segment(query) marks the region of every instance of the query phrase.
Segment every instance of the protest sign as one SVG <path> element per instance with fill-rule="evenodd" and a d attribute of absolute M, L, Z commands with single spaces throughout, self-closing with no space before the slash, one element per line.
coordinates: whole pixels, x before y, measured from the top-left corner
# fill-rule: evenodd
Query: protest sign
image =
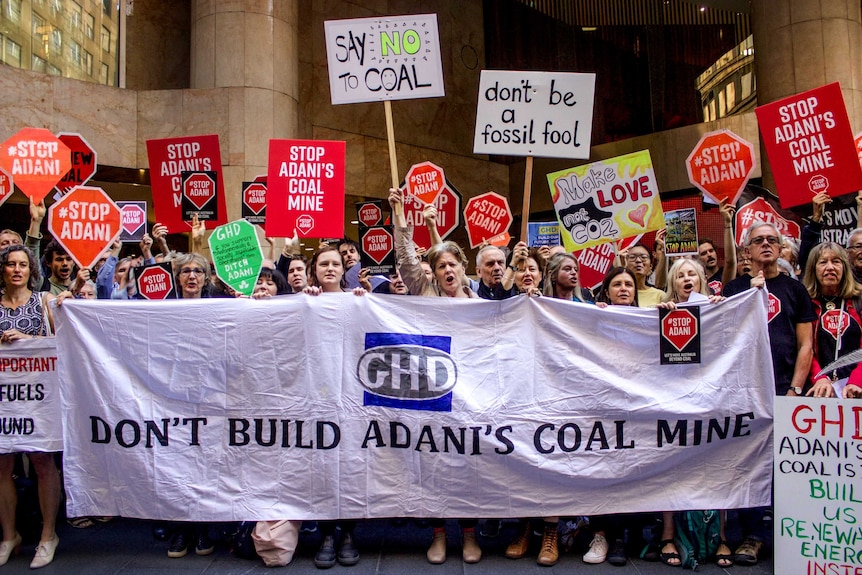
<path fill-rule="evenodd" d="M 595 74 L 548 72 L 481 70 L 473 153 L 589 159 L 595 86 Z"/>
<path fill-rule="evenodd" d="M 605 276 L 614 264 L 617 252 L 614 243 L 606 243 L 576 251 L 575 255 L 579 263 L 579 279 L 582 286 L 592 290 L 599 288 Z M 619 241 L 616 247 L 620 250 L 633 246 L 641 239 L 642 233 Z"/>
<path fill-rule="evenodd" d="M 144 201 L 117 201 L 116 203 L 121 212 L 121 233 L 120 240 L 123 242 L 139 242 L 147 231 L 146 227 L 147 219 L 147 203 Z"/>
<path fill-rule="evenodd" d="M 551 222 L 528 222 L 528 246 L 532 247 L 551 246 L 561 245 L 559 229 L 559 223 L 555 221 Z"/>
<path fill-rule="evenodd" d="M 772 375 L 763 290 L 751 290 L 701 311 L 703 364 L 660 365 L 656 352 L 657 310 L 595 306 L 546 298 L 514 298 L 496 304 L 464 298 L 356 297 L 348 293 L 266 300 L 226 299 L 161 302 L 99 302 L 99 313 L 68 300 L 57 314 L 59 373 L 63 376 L 66 479 L 69 515 L 115 515 L 191 521 L 465 516 L 518 517 L 768 506 L 771 494 Z M 304 341 L 300 356 L 274 361 L 280 350 L 294 349 Z M 529 493 L 530 497 L 501 497 L 500 493 Z"/>
<path fill-rule="evenodd" d="M 862 485 L 858 479 L 862 470 L 862 404 L 853 400 L 776 397 L 774 421 L 775 531 L 775 573 L 794 575 L 859 573 L 862 563 Z"/>
<path fill-rule="evenodd" d="M 680 307 L 674 310 L 666 309 L 659 309 L 660 329 L 659 352 L 661 365 L 692 364 L 701 364 L 701 348 L 700 309 L 697 305 L 692 307 Z"/>
<path fill-rule="evenodd" d="M 797 223 L 784 218 L 764 199 L 758 197 L 739 208 L 735 214 L 735 241 L 737 245 L 741 245 L 745 232 L 754 222 L 759 221 L 773 224 L 783 236 L 793 237 L 798 240 L 801 236 L 801 228 Z"/>
<path fill-rule="evenodd" d="M 292 237 L 295 231 L 301 237 L 318 238 L 335 237 L 340 238 L 344 236 L 344 185 L 346 153 L 345 141 L 304 140 L 274 140 L 270 141 L 267 183 L 267 210 L 266 237 Z"/>
<path fill-rule="evenodd" d="M 185 219 L 182 208 L 183 188 L 182 172 L 216 172 L 216 189 L 224 190 L 222 168 L 218 135 L 200 135 L 146 141 L 149 164 L 154 209 L 157 221 L 167 226 L 169 233 L 189 232 L 191 219 Z M 217 217 L 212 223 L 219 225 L 227 222 L 227 212 L 224 194 L 219 193 L 217 197 L 215 210 Z"/>
<path fill-rule="evenodd" d="M 14 193 L 14 183 L 13 179 L 10 175 L 4 168 L 0 168 L 0 207 Z"/>
<path fill-rule="evenodd" d="M 826 205 L 821 222 L 820 242 L 834 242 L 842 246 L 847 246 L 850 235 L 853 229 L 857 227 L 857 217 L 858 209 L 855 202 L 855 194 L 849 194 L 843 198 L 844 202 L 837 199 Z"/>
<path fill-rule="evenodd" d="M 199 221 L 216 221 L 218 217 L 218 207 L 220 192 L 217 184 L 219 175 L 214 171 L 181 171 L 182 191 L 181 207 L 184 221 L 192 221 L 196 215 Z"/>
<path fill-rule="evenodd" d="M 511 237 L 508 232 L 513 220 L 512 214 L 506 198 L 494 192 L 488 192 L 469 199 L 464 210 L 465 224 L 471 249 L 478 247 L 483 241 L 487 240 L 493 245 L 506 245 Z"/>
<path fill-rule="evenodd" d="M 574 251 L 614 240 L 664 228 L 663 213 L 657 185 L 648 149 L 638 152 L 558 171 L 547 175 L 554 205 L 561 228 L 561 236 L 567 251 Z"/>
<path fill-rule="evenodd" d="M 89 181 L 95 174 L 97 170 L 97 154 L 95 150 L 80 133 L 58 133 L 56 137 L 69 148 L 71 153 L 71 168 L 56 185 L 55 189 L 62 195 L 67 193 L 72 189 Z"/>
<path fill-rule="evenodd" d="M 836 82 L 759 107 L 755 109 L 761 136 L 769 158 L 781 206 L 786 208 L 809 203 L 814 195 L 823 191 L 834 197 L 862 189 L 862 171 L 839 83 Z"/>
<path fill-rule="evenodd" d="M 462 196 L 447 179 L 446 185 L 433 203 L 437 211 L 437 229 L 441 239 L 445 239 L 461 225 L 461 214 Z M 411 195 L 404 195 L 404 214 L 407 225 L 413 225 L 413 241 L 417 246 L 427 249 L 431 247 L 430 235 L 425 224 L 423 213 L 425 203 Z"/>
<path fill-rule="evenodd" d="M 685 208 L 664 213 L 665 225 L 667 232 L 665 239 L 665 252 L 669 256 L 698 255 L 698 243 L 696 213 L 695 208 Z"/>
<path fill-rule="evenodd" d="M 704 134 L 687 159 L 686 164 L 689 181 L 706 196 L 718 203 L 723 199 L 727 199 L 731 204 L 735 204 L 746 185 L 755 166 L 755 152 L 752 144 L 727 129 Z"/>
<path fill-rule="evenodd" d="M 170 263 L 157 263 L 148 266 L 144 266 L 135 268 L 135 274 L 138 297 L 141 299 L 153 300 L 176 299 L 177 295 L 172 268 Z"/>
<path fill-rule="evenodd" d="M 371 227 L 360 227 L 361 265 L 363 270 L 367 269 L 370 275 L 389 275 L 395 271 L 396 262 L 394 246 L 394 238 L 392 226 L 373 226 Z"/>
<path fill-rule="evenodd" d="M 442 168 L 430 162 L 426 161 L 412 166 L 408 171 L 405 181 L 407 193 L 417 198 L 426 204 L 432 204 L 446 184 L 445 175 Z"/>
<path fill-rule="evenodd" d="M 445 95 L 442 71 L 441 48 L 438 36 L 436 13 L 411 15 L 324 21 L 328 71 L 332 105 L 389 100 L 441 97 Z"/>
<path fill-rule="evenodd" d="M 383 202 L 380 200 L 371 200 L 367 201 L 356 203 L 357 215 L 359 223 L 363 226 L 368 227 L 374 226 L 380 224 L 383 220 Z"/>
<path fill-rule="evenodd" d="M 47 129 L 39 128 L 24 128 L 0 145 L 0 167 L 8 173 L 22 193 L 36 203 L 41 202 L 50 191 L 71 168 L 71 150 Z"/>
<path fill-rule="evenodd" d="M 266 220 L 266 203 L 267 187 L 265 183 L 253 181 L 251 182 L 242 182 L 242 217 L 251 223 L 263 226 Z"/>
<path fill-rule="evenodd" d="M 242 219 L 215 228 L 208 241 L 216 273 L 219 279 L 234 290 L 249 297 L 253 292 L 263 263 L 263 255 L 258 240 L 254 225 Z"/>
<path fill-rule="evenodd" d="M 103 252 L 119 237 L 122 228 L 120 209 L 102 188 L 79 185 L 48 208 L 48 230 L 73 259 L 79 268 L 91 268 Z"/>
<path fill-rule="evenodd" d="M 0 376 L 3 380 L 0 389 L 0 453 L 35 452 L 57 452 L 63 450 L 62 410 L 57 370 L 57 353 L 54 337 L 18 340 L 12 345 L 0 345 Z"/>

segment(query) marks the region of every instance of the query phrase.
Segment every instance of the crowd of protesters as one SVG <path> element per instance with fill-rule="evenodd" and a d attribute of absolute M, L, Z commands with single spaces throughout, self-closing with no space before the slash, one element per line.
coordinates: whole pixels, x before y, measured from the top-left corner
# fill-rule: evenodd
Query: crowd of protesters
<path fill-rule="evenodd" d="M 266 259 L 252 297 L 262 299 L 301 293 L 325 298 L 328 293 L 350 291 L 359 296 L 385 294 L 500 300 L 515 297 L 548 297 L 599 306 L 673 307 L 690 304 L 720 306 L 725 298 L 752 288 L 766 289 L 778 303 L 771 308 L 768 327 L 777 395 L 862 398 L 862 368 L 855 364 L 820 375 L 821 368 L 860 348 L 862 333 L 862 227 L 852 231 L 846 246 L 819 242 L 820 222 L 829 199 L 824 192 L 814 198 L 814 215 L 799 244 L 781 235 L 775 225 L 757 220 L 745 232 L 739 248 L 733 240 L 733 207 L 722 202 L 724 266 L 720 265 L 716 243 L 701 238 L 697 256 L 669 259 L 664 252 L 664 232 L 657 233 L 653 249 L 642 243 L 618 251 L 615 263 L 595 292 L 579 283 L 579 260 L 560 246 L 536 248 L 519 241 L 511 251 L 490 245 L 481 246 L 476 257 L 476 280 L 467 276 L 468 260 L 461 246 L 441 240 L 436 228 L 436 210 L 430 205 L 422 213 L 433 244 L 427 251 L 417 249 L 403 215 L 403 191 L 394 189 L 388 193 L 395 233 L 396 269 L 387 277 L 374 277 L 360 267 L 358 245 L 349 240 L 321 245 L 309 262 L 302 254 L 298 237 L 288 239 L 278 260 Z M 171 251 L 166 242 L 166 227 L 156 223 L 140 242 L 140 254 L 120 258 L 122 245 L 116 241 L 91 268 L 76 270 L 71 258 L 57 241 L 49 241 L 42 251 L 40 230 L 46 207 L 30 202 L 31 225 L 23 237 L 13 230 L 0 230 L 0 343 L 11 345 L 19 339 L 52 335 L 53 320 L 48 302 L 54 298 L 135 299 L 134 269 L 145 264 L 171 262 L 179 299 L 238 296 L 214 275 L 211 263 L 200 252 L 206 228 L 202 222 L 193 221 L 188 254 Z M 62 489 L 56 454 L 31 453 L 28 458 L 39 480 L 39 503 L 44 523 L 31 568 L 50 564 L 59 541 L 55 527 Z M 761 557 L 766 536 L 764 518 L 767 508 L 738 510 L 743 539 L 733 552 L 724 531 L 726 513 L 721 511 L 721 541 L 714 559 L 719 566 L 752 565 Z M 582 561 L 625 565 L 628 551 L 623 534 L 638 518 L 616 515 L 589 517 L 588 528 L 592 537 Z M 519 520 L 516 537 L 504 554 L 511 559 L 525 558 L 535 535 L 541 538 L 537 563 L 546 566 L 558 563 L 562 517 L 543 517 L 539 529 L 529 517 Z M 321 532 L 321 544 L 313 562 L 320 568 L 356 564 L 361 557 L 353 536 L 355 521 L 325 521 L 311 527 Z M 0 455 L 0 565 L 5 564 L 22 543 L 15 524 L 16 491 L 13 481 L 14 454 Z M 208 524 L 156 524 L 153 535 L 168 542 L 168 557 L 182 557 L 192 550 L 203 556 L 214 551 Z M 662 520 L 657 539 L 645 548 L 642 557 L 677 567 L 682 562 L 674 540 L 674 513 L 657 511 Z M 463 562 L 480 562 L 483 553 L 477 537 L 478 518 L 460 519 Z M 426 558 L 432 564 L 444 563 L 447 553 L 445 521 L 429 518 L 432 535 Z M 295 546 L 300 522 L 260 522 L 254 530 L 259 542 L 275 533 L 286 534 Z M 69 518 L 70 525 L 83 528 L 111 518 Z M 499 521 L 486 521 L 486 535 L 499 530 Z M 287 552 L 267 564 L 289 563 L 292 554 Z"/>

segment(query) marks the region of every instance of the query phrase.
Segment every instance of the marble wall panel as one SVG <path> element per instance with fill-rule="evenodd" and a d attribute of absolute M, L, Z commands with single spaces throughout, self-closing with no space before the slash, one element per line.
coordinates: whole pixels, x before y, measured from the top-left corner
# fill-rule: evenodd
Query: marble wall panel
<path fill-rule="evenodd" d="M 215 22 L 215 44 L 218 48 L 214 50 L 215 87 L 222 87 L 245 86 L 247 69 L 246 52 L 247 47 L 246 36 L 245 14 L 229 12 L 227 13 L 219 13 L 214 16 Z"/>

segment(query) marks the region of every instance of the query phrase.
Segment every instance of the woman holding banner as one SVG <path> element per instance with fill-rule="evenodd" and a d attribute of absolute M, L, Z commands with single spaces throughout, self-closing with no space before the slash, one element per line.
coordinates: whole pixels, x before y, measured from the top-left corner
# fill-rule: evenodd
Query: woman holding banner
<path fill-rule="evenodd" d="M 810 370 L 812 386 L 805 395 L 817 397 L 834 397 L 840 394 L 846 398 L 862 398 L 862 362 L 833 370 L 831 374 L 818 375 L 822 368 L 851 352 L 859 350 L 862 342 L 862 321 L 857 308 L 862 289 L 847 270 L 851 269 L 846 251 L 838 244 L 828 242 L 819 244 L 813 248 L 806 263 L 803 283 L 811 297 L 817 318 L 814 324 L 814 354 Z"/>
<path fill-rule="evenodd" d="M 30 250 L 21 245 L 12 245 L 0 252 L 0 290 L 3 294 L 0 298 L 0 343 L 9 344 L 19 340 L 45 336 L 53 333 L 53 319 L 48 304 L 55 297 L 49 293 L 35 291 L 41 284 L 38 264 Z M 29 453 L 28 457 L 37 474 L 39 501 L 43 524 L 40 540 L 30 567 L 34 569 L 46 566 L 52 562 L 59 539 L 55 530 L 61 495 L 61 482 L 54 453 Z M 22 539 L 16 528 L 17 491 L 12 476 L 15 460 L 15 454 L 1 454 L 0 459 L 0 523 L 3 533 L 3 539 L 0 543 L 0 565 L 6 564 L 11 554 L 20 548 Z M 64 292 L 64 296 L 72 297 L 70 292 Z"/>

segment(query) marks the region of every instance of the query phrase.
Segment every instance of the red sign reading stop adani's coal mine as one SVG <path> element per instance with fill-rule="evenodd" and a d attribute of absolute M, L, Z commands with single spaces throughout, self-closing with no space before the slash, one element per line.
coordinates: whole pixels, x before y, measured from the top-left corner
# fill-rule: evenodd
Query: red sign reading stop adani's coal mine
<path fill-rule="evenodd" d="M 157 220 L 167 226 L 170 233 L 189 232 L 190 226 L 183 216 L 182 203 L 183 189 L 182 172 L 194 172 L 209 171 L 216 172 L 216 190 L 224 190 L 224 186 L 218 135 L 204 135 L 154 140 L 147 140 L 147 147 L 154 208 Z M 227 223 L 227 212 L 224 193 L 218 193 L 216 201 L 217 218 L 213 221 L 217 225 Z"/>
<path fill-rule="evenodd" d="M 786 208 L 810 203 L 814 195 L 823 191 L 834 197 L 862 189 L 862 174 L 852 131 L 838 82 L 783 99 L 755 109 L 760 131 L 772 169 L 781 206 Z"/>
<path fill-rule="evenodd" d="M 300 237 L 317 238 L 344 237 L 344 189 L 346 145 L 344 141 L 286 140 L 270 140 L 266 206 L 267 218 L 265 230 L 267 237 L 292 237 L 295 230 Z"/>
<path fill-rule="evenodd" d="M 121 233 L 121 210 L 106 193 L 103 189 L 97 187 L 79 186 L 61 198 L 48 209 L 48 230 L 69 254 L 80 268 L 90 268 L 97 260 L 101 254 Z"/>

